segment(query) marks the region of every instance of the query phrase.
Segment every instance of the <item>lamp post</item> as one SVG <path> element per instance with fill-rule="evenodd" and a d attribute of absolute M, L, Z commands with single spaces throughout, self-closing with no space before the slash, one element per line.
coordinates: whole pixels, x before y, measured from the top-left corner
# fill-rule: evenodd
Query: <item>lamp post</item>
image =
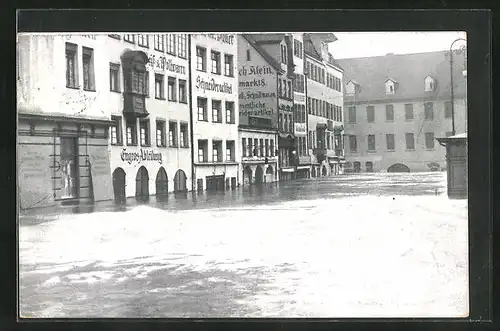
<path fill-rule="evenodd" d="M 449 51 L 450 57 L 450 75 L 451 95 L 451 107 L 452 127 L 452 137 L 456 134 L 455 130 L 455 126 L 454 105 L 454 93 L 453 72 L 453 51 L 452 49 L 454 44 L 458 41 L 466 41 L 466 39 L 462 38 L 456 38 L 458 39 L 454 40 L 450 46 L 450 53 Z"/>

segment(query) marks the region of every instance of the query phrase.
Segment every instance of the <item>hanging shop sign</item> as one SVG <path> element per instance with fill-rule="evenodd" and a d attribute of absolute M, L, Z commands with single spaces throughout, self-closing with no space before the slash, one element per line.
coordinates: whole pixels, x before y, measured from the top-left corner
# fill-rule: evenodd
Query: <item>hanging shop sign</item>
<path fill-rule="evenodd" d="M 123 148 L 122 152 L 121 153 L 121 158 L 123 162 L 127 162 L 128 164 L 132 164 L 133 162 L 142 163 L 140 162 L 151 161 L 156 161 L 160 164 L 162 164 L 162 155 L 161 153 L 157 153 L 152 150 L 145 149 L 141 149 L 137 152 L 127 152 L 127 148 Z"/>

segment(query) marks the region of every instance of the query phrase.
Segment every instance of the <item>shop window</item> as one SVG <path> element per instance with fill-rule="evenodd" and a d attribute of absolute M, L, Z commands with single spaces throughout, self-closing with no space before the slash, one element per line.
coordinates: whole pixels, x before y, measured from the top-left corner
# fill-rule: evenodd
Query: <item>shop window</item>
<path fill-rule="evenodd" d="M 78 88 L 78 71 L 77 60 L 78 46 L 70 43 L 66 43 L 66 86 L 70 88 Z"/>

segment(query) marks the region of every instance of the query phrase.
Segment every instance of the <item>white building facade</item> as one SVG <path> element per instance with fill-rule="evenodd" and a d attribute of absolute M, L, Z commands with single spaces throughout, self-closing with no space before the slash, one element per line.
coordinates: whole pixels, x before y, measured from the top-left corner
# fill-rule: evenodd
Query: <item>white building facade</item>
<path fill-rule="evenodd" d="M 237 51 L 237 37 L 233 34 L 192 34 L 189 39 L 191 55 L 190 66 L 192 90 L 191 100 L 193 117 L 192 122 L 192 141 L 194 153 L 193 166 L 193 187 L 200 191 L 204 190 L 217 191 L 228 189 L 233 189 L 241 183 L 240 168 L 241 155 L 238 132 L 239 112 L 238 100 Z"/>

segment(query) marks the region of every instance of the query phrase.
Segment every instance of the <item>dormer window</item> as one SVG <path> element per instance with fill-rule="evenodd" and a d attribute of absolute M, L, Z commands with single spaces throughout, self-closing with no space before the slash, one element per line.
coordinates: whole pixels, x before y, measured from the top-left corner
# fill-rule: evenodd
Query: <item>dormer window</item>
<path fill-rule="evenodd" d="M 349 95 L 355 95 L 355 94 L 360 92 L 360 86 L 355 82 L 351 80 L 346 85 L 346 94 Z"/>
<path fill-rule="evenodd" d="M 425 79 L 425 91 L 427 92 L 431 92 L 435 90 L 436 84 L 435 79 L 433 77 L 429 76 L 428 75 Z"/>
<path fill-rule="evenodd" d="M 396 82 L 390 79 L 388 79 L 385 84 L 386 86 L 386 94 L 389 95 L 394 95 L 396 90 L 397 84 Z"/>

